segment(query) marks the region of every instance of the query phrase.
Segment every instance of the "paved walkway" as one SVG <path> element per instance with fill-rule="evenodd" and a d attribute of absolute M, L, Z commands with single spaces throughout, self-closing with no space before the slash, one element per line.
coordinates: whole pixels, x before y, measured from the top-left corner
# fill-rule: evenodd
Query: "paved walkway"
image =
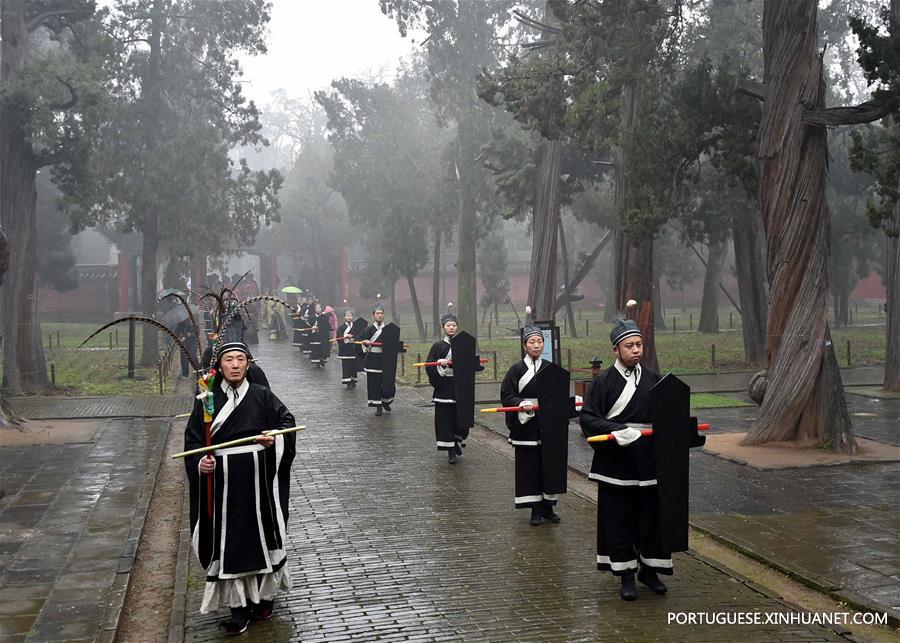
<path fill-rule="evenodd" d="M 97 420 L 89 441 L 75 443 L 0 448 L 0 487 L 5 493 L 0 503 L 0 642 L 27 641 L 90 640 L 111 641 L 114 637 L 168 427 L 168 420 L 129 419 Z M 141 414 L 140 404 L 131 399 L 132 413 Z"/>
<path fill-rule="evenodd" d="M 310 429 L 299 434 L 290 505 L 290 566 L 295 588 L 278 601 L 274 620 L 252 625 L 246 640 L 270 641 L 411 640 L 491 640 L 498 641 L 627 640 L 756 641 L 837 640 L 839 636 L 819 626 L 749 625 L 680 626 L 667 623 L 670 613 L 693 611 L 733 613 L 763 611 L 790 613 L 792 609 L 691 554 L 678 554 L 669 596 L 656 597 L 643 590 L 636 604 L 619 601 L 615 580 L 594 570 L 596 506 L 572 493 L 561 498 L 562 524 L 529 527 L 526 513 L 512 509 L 513 467 L 509 457 L 473 440 L 459 464 L 452 468 L 434 449 L 431 411 L 413 389 L 402 389 L 393 414 L 377 419 L 365 407 L 365 388 L 345 392 L 339 383 L 338 364 L 316 371 L 289 346 L 265 344 L 255 348 L 275 391 Z M 227 613 L 199 616 L 198 607 L 202 591 L 202 571 L 190 555 L 185 632 L 187 641 L 213 640 L 221 636 L 217 624 Z"/>
<path fill-rule="evenodd" d="M 900 546 L 900 512 L 896 503 L 900 495 L 900 463 L 871 463 L 761 471 L 699 450 L 691 450 L 691 524 L 820 591 L 829 593 L 863 609 L 885 612 L 900 622 Z M 847 398 L 857 434 L 898 445 L 900 400 L 880 400 L 849 394 Z M 717 431 L 747 430 L 756 412 L 753 408 L 701 410 L 703 420 L 711 422 Z M 569 465 L 586 476 L 594 451 L 585 441 L 576 422 L 570 424 Z M 480 413 L 477 422 L 505 436 L 502 416 Z"/>

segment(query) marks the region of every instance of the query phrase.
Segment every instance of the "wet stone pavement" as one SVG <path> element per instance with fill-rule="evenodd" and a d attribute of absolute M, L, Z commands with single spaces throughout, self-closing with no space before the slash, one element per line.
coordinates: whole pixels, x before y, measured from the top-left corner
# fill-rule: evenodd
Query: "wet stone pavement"
<path fill-rule="evenodd" d="M 0 486 L 6 495 L 0 500 L 0 641 L 112 641 L 115 632 L 169 422 L 159 419 L 98 420 L 91 442 L 0 448 Z"/>
<path fill-rule="evenodd" d="M 791 612 L 791 608 L 692 554 L 677 554 L 669 595 L 659 598 L 643 588 L 636 604 L 619 601 L 617 581 L 595 570 L 596 506 L 572 493 L 562 497 L 559 509 L 563 522 L 529 527 L 526 512 L 513 510 L 513 461 L 473 439 L 458 465 L 450 467 L 434 447 L 432 412 L 413 389 L 401 389 L 393 413 L 377 419 L 365 406 L 364 380 L 356 391 L 345 391 L 339 382 L 339 365 L 333 360 L 325 370 L 316 370 L 290 346 L 265 343 L 253 348 L 275 391 L 308 429 L 298 434 L 298 457 L 294 463 L 288 527 L 290 541 L 289 562 L 295 588 L 279 598 L 273 620 L 252 625 L 244 641 L 442 640 L 543 641 L 580 640 L 807 641 L 840 639 L 833 631 L 815 626 L 695 626 L 667 624 L 670 612 Z M 198 613 L 203 584 L 202 570 L 183 545 L 181 554 L 191 557 L 186 587 L 185 640 L 210 641 L 223 636 L 217 624 L 227 617 L 227 610 L 205 616 Z"/>
<path fill-rule="evenodd" d="M 900 496 L 900 462 L 865 463 L 772 470 L 760 470 L 695 449 L 691 451 L 691 523 L 696 527 L 820 591 L 829 593 L 861 609 L 883 612 L 900 621 L 900 510 L 896 501 Z M 900 426 L 900 399 L 880 399 L 848 393 L 847 400 L 857 435 L 897 445 Z M 755 408 L 704 409 L 696 412 L 717 431 L 746 431 L 756 414 Z M 585 441 L 575 421 L 569 431 L 569 466 L 587 475 L 594 451 Z M 494 415 L 479 415 L 478 422 L 505 436 L 502 418 Z"/>

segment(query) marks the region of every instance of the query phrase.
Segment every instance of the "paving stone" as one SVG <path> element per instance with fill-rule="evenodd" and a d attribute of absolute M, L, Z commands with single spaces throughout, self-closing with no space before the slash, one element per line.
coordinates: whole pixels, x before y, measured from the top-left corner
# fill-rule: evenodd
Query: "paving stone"
<path fill-rule="evenodd" d="M 527 513 L 513 509 L 513 465 L 509 458 L 473 440 L 459 464 L 451 468 L 433 446 L 433 415 L 403 388 L 391 414 L 377 419 L 365 406 L 365 390 L 343 391 L 336 363 L 317 373 L 290 346 L 264 343 L 254 348 L 276 393 L 309 429 L 298 434 L 298 456 L 293 467 L 289 519 L 289 563 L 295 587 L 277 600 L 274 621 L 252 626 L 245 641 L 395 640 L 435 641 L 440 640 L 687 640 L 693 631 L 667 624 L 668 612 L 704 609 L 731 612 L 751 610 L 791 611 L 787 606 L 756 591 L 690 554 L 676 554 L 676 575 L 668 582 L 671 594 L 660 598 L 643 591 L 634 605 L 619 601 L 616 580 L 595 570 L 596 506 L 570 493 L 560 500 L 561 525 L 528 526 Z M 191 555 L 185 626 L 186 641 L 204 641 L 217 637 L 217 623 L 227 617 L 226 610 L 209 616 L 197 613 L 203 585 L 202 571 Z M 734 628 L 712 626 L 705 640 L 779 640 L 779 626 Z M 813 626 L 796 630 L 815 639 L 837 640 L 830 630 Z M 278 640 L 271 636 L 275 625 L 281 625 Z"/>

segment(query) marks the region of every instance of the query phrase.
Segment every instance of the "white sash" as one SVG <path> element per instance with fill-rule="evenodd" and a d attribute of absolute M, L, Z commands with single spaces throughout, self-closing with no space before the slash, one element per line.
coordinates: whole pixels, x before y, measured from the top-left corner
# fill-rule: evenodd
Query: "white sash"
<path fill-rule="evenodd" d="M 607 414 L 606 419 L 610 420 L 622 413 L 631 400 L 636 390 L 640 377 L 640 367 L 639 365 L 630 373 L 621 366 L 617 359 L 615 366 L 617 371 L 626 380 L 625 387 Z"/>
<path fill-rule="evenodd" d="M 346 325 L 345 329 L 343 333 L 343 337 L 347 338 L 348 337 L 352 337 L 351 329 L 351 325 L 347 324 Z"/>
<path fill-rule="evenodd" d="M 453 377 L 453 369 L 449 366 L 445 368 L 437 364 L 436 369 L 439 376 L 444 377 Z M 448 362 L 452 360 L 452 347 L 444 358 L 448 360 Z M 449 338 L 445 337 L 444 340 L 445 342 L 450 343 Z"/>
<path fill-rule="evenodd" d="M 382 332 L 384 328 L 384 323 L 380 327 L 375 324 L 376 331 L 373 335 L 369 340 L 369 341 L 374 343 L 378 339 Z M 372 348 L 381 348 L 379 347 L 374 347 L 363 345 L 364 352 L 368 352 Z M 381 350 L 373 351 L 380 354 Z"/>
<path fill-rule="evenodd" d="M 533 362 L 527 355 L 522 362 L 528 367 L 526 371 L 519 380 L 518 385 L 518 391 L 521 393 L 528 384 L 536 375 L 542 364 L 543 360 Z M 534 411 L 528 412 L 520 411 L 517 415 L 520 424 L 524 424 L 534 417 Z M 536 399 L 527 398 L 522 401 L 528 400 L 535 404 L 538 403 Z"/>
<path fill-rule="evenodd" d="M 215 417 L 211 425 L 210 431 L 210 435 L 214 435 L 218 429 L 222 426 L 232 412 L 243 400 L 249 388 L 249 383 L 245 378 L 237 388 L 237 401 L 235 401 L 232 387 L 231 387 L 224 378 L 220 383 L 220 388 L 226 395 L 226 403 Z"/>

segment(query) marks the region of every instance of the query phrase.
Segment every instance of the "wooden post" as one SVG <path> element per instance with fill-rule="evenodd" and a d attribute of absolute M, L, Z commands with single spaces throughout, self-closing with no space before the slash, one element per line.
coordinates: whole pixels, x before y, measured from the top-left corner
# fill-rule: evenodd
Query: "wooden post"
<path fill-rule="evenodd" d="M 491 320 L 488 320 L 487 330 L 488 338 L 489 342 L 491 340 L 492 330 L 492 325 Z"/>
<path fill-rule="evenodd" d="M 711 362 L 712 370 L 715 371 L 717 370 L 716 365 L 716 348 L 715 344 L 711 344 Z"/>
<path fill-rule="evenodd" d="M 119 346 L 118 330 L 118 328 L 115 329 L 115 345 L 118 346 Z"/>
<path fill-rule="evenodd" d="M 493 357 L 493 377 L 494 381 L 497 381 L 498 375 L 498 367 L 497 350 L 492 351 Z"/>
<path fill-rule="evenodd" d="M 401 376 L 405 376 L 405 353 L 400 353 L 401 367 Z M 427 332 L 426 335 L 427 337 Z"/>
<path fill-rule="evenodd" d="M 57 346 L 59 349 L 60 343 L 60 331 L 57 330 L 56 332 L 56 336 Z"/>
<path fill-rule="evenodd" d="M 109 336 L 109 350 L 111 351 L 113 348 L 113 340 L 112 333 L 110 333 Z"/>
<path fill-rule="evenodd" d="M 733 327 L 733 314 L 731 311 L 729 314 L 729 329 L 732 329 Z"/>
<path fill-rule="evenodd" d="M 164 394 L 163 373 L 163 365 L 162 360 L 158 360 L 157 367 L 158 374 L 159 394 L 162 395 Z"/>
<path fill-rule="evenodd" d="M 846 345 L 847 367 L 851 367 L 851 343 L 850 339 L 848 339 Z"/>
<path fill-rule="evenodd" d="M 692 312 L 689 316 L 689 330 L 693 330 L 693 317 Z"/>
<path fill-rule="evenodd" d="M 422 369 L 418 367 L 417 372 L 417 384 L 421 383 L 421 377 Z M 423 361 L 421 352 L 417 352 L 417 360 L 416 358 L 417 363 Z"/>
<path fill-rule="evenodd" d="M 676 317 L 673 314 L 673 327 L 672 325 L 673 330 L 673 334 L 677 333 Z"/>
<path fill-rule="evenodd" d="M 129 322 L 128 353 L 128 365 L 127 378 L 132 379 L 134 378 L 135 363 L 135 322 L 132 318 Z"/>
<path fill-rule="evenodd" d="M 571 348 L 566 348 L 567 354 L 567 368 L 570 372 L 572 368 L 572 353 Z"/>
<path fill-rule="evenodd" d="M 585 319 L 585 334 L 587 338 L 589 335 L 589 319 Z"/>
<path fill-rule="evenodd" d="M 51 386 L 55 388 L 56 387 L 55 372 L 55 363 L 51 362 L 50 364 Z"/>
<path fill-rule="evenodd" d="M 52 349 L 52 332 L 48 332 L 48 348 L 51 349 Z"/>

